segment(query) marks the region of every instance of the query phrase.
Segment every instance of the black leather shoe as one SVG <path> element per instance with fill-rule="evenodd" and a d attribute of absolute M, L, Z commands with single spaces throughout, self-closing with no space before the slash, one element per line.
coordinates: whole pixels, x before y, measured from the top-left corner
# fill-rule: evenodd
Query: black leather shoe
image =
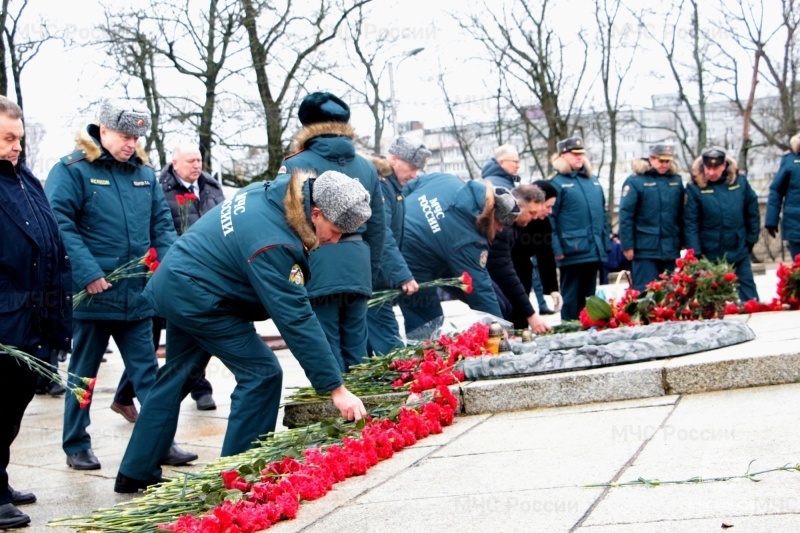
<path fill-rule="evenodd" d="M 548 308 L 543 308 L 539 310 L 539 314 L 542 315 L 553 315 L 554 313 L 554 311 Z"/>
<path fill-rule="evenodd" d="M 22 512 L 12 503 L 9 503 L 0 505 L 0 529 L 5 529 L 25 526 L 30 523 L 30 517 L 26 514 Z"/>
<path fill-rule="evenodd" d="M 196 399 L 196 403 L 197 409 L 203 411 L 216 410 L 216 405 L 212 395 L 210 394 L 206 394 Z"/>
<path fill-rule="evenodd" d="M 178 466 L 182 466 L 198 459 L 199 455 L 181 450 L 178 446 L 173 444 L 170 448 L 166 456 L 163 457 L 159 462 L 160 465 Z"/>
<path fill-rule="evenodd" d="M 121 473 L 118 473 L 114 486 L 114 490 L 116 493 L 129 494 L 138 492 L 139 490 L 143 490 L 152 485 L 166 481 L 164 478 L 147 481 L 140 480 L 128 477 Z"/>
<path fill-rule="evenodd" d="M 36 502 L 36 496 L 32 493 L 23 493 L 15 490 L 10 486 L 7 487 L 11 493 L 13 498 L 12 503 L 16 506 L 31 504 Z"/>
<path fill-rule="evenodd" d="M 46 393 L 50 396 L 56 398 L 63 396 L 66 392 L 66 389 L 61 385 L 57 383 L 50 383 L 46 388 Z"/>
<path fill-rule="evenodd" d="M 67 456 L 67 465 L 76 470 L 95 470 L 101 468 L 101 464 L 91 449 L 87 449 Z"/>

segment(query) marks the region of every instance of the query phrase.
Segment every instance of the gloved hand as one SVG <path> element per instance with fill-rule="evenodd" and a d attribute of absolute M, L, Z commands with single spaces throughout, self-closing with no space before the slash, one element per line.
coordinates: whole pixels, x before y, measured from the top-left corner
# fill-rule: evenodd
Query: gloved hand
<path fill-rule="evenodd" d="M 563 297 L 558 291 L 554 291 L 549 294 L 553 300 L 553 311 L 557 313 L 562 309 L 563 305 Z"/>
<path fill-rule="evenodd" d="M 776 238 L 778 230 L 779 229 L 775 226 L 765 226 L 765 228 L 770 236 L 773 238 Z"/>

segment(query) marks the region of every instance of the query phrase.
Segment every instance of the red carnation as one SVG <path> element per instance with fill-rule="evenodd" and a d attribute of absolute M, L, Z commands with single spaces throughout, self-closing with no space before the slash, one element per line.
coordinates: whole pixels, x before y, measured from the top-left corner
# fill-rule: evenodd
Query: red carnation
<path fill-rule="evenodd" d="M 731 282 L 736 281 L 737 277 L 735 273 L 731 272 L 727 272 L 726 274 L 725 272 L 723 279 L 727 282 Z"/>
<path fill-rule="evenodd" d="M 185 195 L 176 195 L 176 202 L 177 202 L 179 206 L 184 206 L 186 199 Z"/>

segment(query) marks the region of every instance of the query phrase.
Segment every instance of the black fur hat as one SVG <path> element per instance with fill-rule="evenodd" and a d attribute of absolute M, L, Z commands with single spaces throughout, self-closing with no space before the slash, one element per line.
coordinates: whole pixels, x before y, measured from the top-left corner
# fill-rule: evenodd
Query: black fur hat
<path fill-rule="evenodd" d="M 298 112 L 298 117 L 301 123 L 305 126 L 322 122 L 335 122 L 348 123 L 350 116 L 350 108 L 346 103 L 336 96 L 328 92 L 315 92 L 307 95 L 300 104 Z"/>

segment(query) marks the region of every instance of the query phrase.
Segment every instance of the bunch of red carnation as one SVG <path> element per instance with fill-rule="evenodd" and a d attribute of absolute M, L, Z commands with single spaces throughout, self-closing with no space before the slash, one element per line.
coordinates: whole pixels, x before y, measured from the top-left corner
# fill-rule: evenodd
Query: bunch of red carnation
<path fill-rule="evenodd" d="M 157 259 L 157 252 L 155 248 L 152 247 L 148 249 L 147 254 L 141 259 L 145 266 L 147 266 L 150 273 L 154 273 L 157 269 L 161 263 Z"/>
<path fill-rule="evenodd" d="M 781 303 L 786 305 L 789 309 L 796 310 L 800 309 L 800 253 L 794 259 L 793 263 L 789 265 L 781 263 L 778 269 L 778 275 L 779 281 L 777 291 Z"/>
<path fill-rule="evenodd" d="M 435 343 L 429 343 L 424 346 L 423 357 L 406 360 L 394 360 L 389 365 L 389 370 L 400 372 L 399 376 L 391 385 L 395 387 L 402 387 L 411 382 L 409 390 L 413 393 L 418 393 L 441 386 L 446 386 L 460 382 L 464 380 L 463 372 L 454 370 L 455 364 L 461 359 L 480 356 L 486 354 L 485 345 L 488 338 L 489 326 L 481 323 L 475 323 L 467 330 L 455 336 L 442 335 Z"/>
<path fill-rule="evenodd" d="M 281 461 L 271 463 L 264 468 L 256 479 L 250 479 L 236 471 L 221 472 L 225 489 L 242 493 L 243 497 L 235 501 L 227 500 L 203 517 L 183 516 L 173 524 L 159 525 L 157 530 L 184 533 L 226 533 L 230 532 L 253 533 L 266 529 L 280 520 L 296 518 L 300 501 L 311 501 L 323 497 L 335 484 L 352 476 L 363 475 L 381 460 L 391 458 L 393 454 L 429 435 L 442 432 L 442 427 L 452 424 L 458 401 L 446 386 L 439 386 L 434 394 L 433 400 L 416 409 L 402 408 L 396 422 L 386 419 L 368 421 L 359 438 L 345 437 L 341 444 L 334 444 L 324 449 L 312 448 L 304 450 L 301 461 L 287 456 Z"/>

